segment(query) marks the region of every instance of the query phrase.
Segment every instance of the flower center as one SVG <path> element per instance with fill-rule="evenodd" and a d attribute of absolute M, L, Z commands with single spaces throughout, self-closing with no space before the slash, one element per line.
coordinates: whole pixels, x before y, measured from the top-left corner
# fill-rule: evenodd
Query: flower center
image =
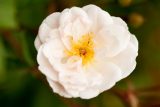
<path fill-rule="evenodd" d="M 67 55 L 70 56 L 78 56 L 82 58 L 82 64 L 85 65 L 92 61 L 94 56 L 94 44 L 92 39 L 93 39 L 94 34 L 92 33 L 88 33 L 86 34 L 81 36 L 81 37 L 78 41 L 74 41 L 72 37 L 71 40 L 71 49 L 66 51 Z"/>

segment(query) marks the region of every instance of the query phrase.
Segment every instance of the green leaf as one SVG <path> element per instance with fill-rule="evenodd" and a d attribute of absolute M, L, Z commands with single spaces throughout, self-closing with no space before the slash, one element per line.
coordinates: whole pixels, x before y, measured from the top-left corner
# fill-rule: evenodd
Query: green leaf
<path fill-rule="evenodd" d="M 17 28 L 17 24 L 15 19 L 16 11 L 14 3 L 14 0 L 0 0 L 0 28 L 6 29 L 10 29 Z"/>

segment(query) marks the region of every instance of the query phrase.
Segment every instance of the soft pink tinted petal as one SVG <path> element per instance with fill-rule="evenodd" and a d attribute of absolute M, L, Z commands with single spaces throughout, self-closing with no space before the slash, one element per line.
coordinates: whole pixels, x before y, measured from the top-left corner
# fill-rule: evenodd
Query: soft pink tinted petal
<path fill-rule="evenodd" d="M 101 59 L 97 59 L 97 62 L 93 65 L 90 66 L 93 68 L 89 69 L 91 68 L 87 69 L 86 73 L 87 72 L 91 72 L 87 74 L 88 78 L 89 79 L 93 78 L 90 76 L 94 75 L 92 73 L 96 72 L 100 74 L 102 76 L 97 76 L 93 77 L 98 79 L 96 80 L 100 80 L 98 81 L 99 82 L 93 81 L 97 79 L 92 79 L 92 81 L 93 83 L 90 83 L 91 87 L 94 87 L 92 86 L 96 87 L 98 88 L 99 86 L 99 90 L 102 91 L 106 90 L 110 88 L 120 79 L 122 74 L 121 75 L 121 71 L 115 64 L 107 62 L 107 58 L 105 62 L 104 57 L 101 57 L 104 59 L 99 60 Z M 95 85 L 92 85 L 94 83 Z"/>
<path fill-rule="evenodd" d="M 126 47 L 129 41 L 130 35 L 129 33 L 124 27 L 116 25 L 112 25 L 108 28 L 105 28 L 101 30 L 97 35 L 96 33 L 96 37 L 94 39 L 95 44 L 96 48 L 97 51 L 100 52 L 102 51 L 106 53 L 103 53 L 104 56 L 112 57 L 116 55 Z"/>
<path fill-rule="evenodd" d="M 49 78 L 47 78 L 47 80 L 49 83 L 49 84 L 55 93 L 57 93 L 61 95 L 62 96 L 63 96 L 67 98 L 71 98 L 72 96 L 66 92 L 63 86 L 58 82 L 53 81 Z"/>
<path fill-rule="evenodd" d="M 37 51 L 38 51 L 38 50 L 42 43 L 41 42 L 39 38 L 39 36 L 37 36 L 34 42 L 35 47 Z"/>
<path fill-rule="evenodd" d="M 130 38 L 130 42 L 134 45 L 136 51 L 138 51 L 138 41 L 136 37 L 134 36 L 136 35 L 131 34 Z"/>
<path fill-rule="evenodd" d="M 39 30 L 38 35 L 42 43 L 43 42 L 44 43 L 48 37 L 49 35 L 50 30 L 51 32 L 51 28 L 43 21 L 39 28 Z"/>
<path fill-rule="evenodd" d="M 51 57 L 51 59 L 55 57 L 60 58 L 62 58 L 64 55 L 64 49 L 65 51 L 64 46 L 59 38 L 54 38 L 56 39 L 51 39 L 46 43 L 44 45 L 43 52 L 46 57 L 50 59 Z"/>
<path fill-rule="evenodd" d="M 98 96 L 96 95 L 99 95 L 100 92 L 97 88 L 93 88 L 91 87 L 87 89 L 79 93 L 81 94 L 79 96 L 81 97 L 79 98 L 88 99 Z"/>
<path fill-rule="evenodd" d="M 63 11 L 60 19 L 60 28 L 61 36 L 64 37 L 68 36 L 72 36 L 74 40 L 77 40 L 78 39 L 83 35 L 89 32 L 90 31 L 91 21 L 90 22 L 89 18 L 85 12 L 80 8 L 76 7 L 72 7 L 70 10 L 66 9 Z"/>
<path fill-rule="evenodd" d="M 98 7 L 94 5 L 86 5 L 88 6 L 84 6 L 83 9 L 85 10 L 89 17 L 92 21 L 93 22 L 92 29 L 93 32 L 97 32 L 104 27 L 108 27 L 109 25 L 113 23 L 113 21 L 111 17 L 108 12 L 104 11 Z"/>
<path fill-rule="evenodd" d="M 136 50 L 135 49 L 134 45 L 131 43 L 129 43 L 125 50 L 124 50 L 116 56 L 110 59 L 109 60 L 114 63 L 118 66 L 119 66 L 122 72 L 122 78 L 124 78 L 128 76 L 135 68 L 136 64 L 136 61 L 135 61 L 138 54 Z"/>
<path fill-rule="evenodd" d="M 39 48 L 38 52 L 37 59 L 39 66 L 40 67 L 38 67 L 41 72 L 48 77 L 55 81 L 59 80 L 58 79 L 58 75 L 57 72 L 51 65 L 46 57 L 44 56 L 43 51 L 43 45 Z"/>
<path fill-rule="evenodd" d="M 41 41 L 44 42 L 45 42 L 48 37 L 51 30 L 57 28 L 58 28 L 59 24 L 59 18 L 60 14 L 61 13 L 58 12 L 54 13 L 48 16 L 42 23 L 39 28 L 38 36 L 39 36 Z"/>
<path fill-rule="evenodd" d="M 121 26 L 126 27 L 124 28 L 128 30 L 128 26 L 127 26 L 126 22 L 123 21 L 120 17 L 116 17 L 112 16 L 113 23 Z"/>
<path fill-rule="evenodd" d="M 44 21 L 50 28 L 54 29 L 59 27 L 59 20 L 61 13 L 57 12 L 53 13 L 47 17 Z"/>
<path fill-rule="evenodd" d="M 87 81 L 83 72 L 80 72 L 72 71 L 72 74 L 71 72 L 69 73 L 65 72 L 67 73 L 60 73 L 59 78 L 61 85 L 62 83 L 68 93 L 72 95 L 73 97 L 77 97 L 79 96 L 79 92 L 84 90 L 87 85 Z"/>

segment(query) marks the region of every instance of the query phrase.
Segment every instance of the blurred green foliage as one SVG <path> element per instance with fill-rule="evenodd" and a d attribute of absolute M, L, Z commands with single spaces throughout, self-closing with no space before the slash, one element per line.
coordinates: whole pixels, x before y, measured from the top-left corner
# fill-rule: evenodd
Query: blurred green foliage
<path fill-rule="evenodd" d="M 160 107 L 160 49 L 160 0 L 0 0 L 0 107 Z M 37 34 L 39 26 L 45 17 L 52 13 L 56 11 L 61 11 L 65 8 L 76 6 L 83 6 L 88 4 L 95 4 L 107 11 L 112 15 L 120 17 L 124 19 L 128 23 L 130 31 L 135 34 L 139 41 L 139 55 L 137 59 L 137 66 L 132 75 L 125 79 L 117 83 L 115 87 L 110 90 L 103 93 L 97 97 L 90 100 L 72 99 L 66 99 L 54 94 L 46 81 L 44 76 L 37 70 L 36 55 L 36 51 L 34 47 L 34 40 Z"/>

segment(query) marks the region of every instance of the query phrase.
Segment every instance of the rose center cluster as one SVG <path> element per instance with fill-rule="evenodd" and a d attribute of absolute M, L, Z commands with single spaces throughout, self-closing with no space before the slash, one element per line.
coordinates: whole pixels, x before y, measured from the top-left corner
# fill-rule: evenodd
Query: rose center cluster
<path fill-rule="evenodd" d="M 71 56 L 77 56 L 81 58 L 82 60 L 82 64 L 85 65 L 92 61 L 93 61 L 94 53 L 94 47 L 93 38 L 94 34 L 90 32 L 90 33 L 85 34 L 81 36 L 82 37 L 77 40 L 78 41 L 73 40 L 73 38 L 70 39 L 71 47 L 71 49 L 67 50 L 65 50 L 66 54 L 70 57 Z"/>

